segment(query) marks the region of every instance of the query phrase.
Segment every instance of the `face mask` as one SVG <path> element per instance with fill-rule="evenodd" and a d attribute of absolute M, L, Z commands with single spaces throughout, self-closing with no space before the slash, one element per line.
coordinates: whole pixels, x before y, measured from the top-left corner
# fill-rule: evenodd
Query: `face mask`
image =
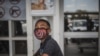
<path fill-rule="evenodd" d="M 37 39 L 41 40 L 46 38 L 48 34 L 47 29 L 42 28 L 38 28 L 34 30 L 34 33 Z"/>

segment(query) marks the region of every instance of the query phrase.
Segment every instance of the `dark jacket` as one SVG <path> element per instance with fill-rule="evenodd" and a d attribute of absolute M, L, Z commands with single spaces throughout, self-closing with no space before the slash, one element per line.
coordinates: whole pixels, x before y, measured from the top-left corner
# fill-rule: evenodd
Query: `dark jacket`
<path fill-rule="evenodd" d="M 55 40 L 50 36 L 48 36 L 44 42 L 40 44 L 40 47 L 36 54 L 33 56 L 39 56 L 43 54 L 44 53 L 48 54 L 50 56 L 63 56 L 63 55 L 59 46 Z"/>

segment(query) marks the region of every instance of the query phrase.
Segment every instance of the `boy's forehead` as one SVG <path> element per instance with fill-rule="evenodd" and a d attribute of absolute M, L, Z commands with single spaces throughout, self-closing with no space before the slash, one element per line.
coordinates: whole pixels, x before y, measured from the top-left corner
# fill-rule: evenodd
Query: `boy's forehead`
<path fill-rule="evenodd" d="M 42 21 L 38 21 L 40 22 L 37 22 L 36 26 L 41 25 L 43 25 L 48 26 L 46 22 Z"/>
<path fill-rule="evenodd" d="M 47 22 L 45 21 L 37 21 L 35 25 L 35 28 L 42 27 L 50 28 Z"/>

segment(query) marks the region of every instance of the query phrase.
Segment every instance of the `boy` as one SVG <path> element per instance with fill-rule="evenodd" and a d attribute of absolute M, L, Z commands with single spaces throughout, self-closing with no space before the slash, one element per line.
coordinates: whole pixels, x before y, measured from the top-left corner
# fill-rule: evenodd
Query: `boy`
<path fill-rule="evenodd" d="M 48 21 L 41 19 L 37 21 L 35 25 L 35 28 L 34 33 L 37 39 L 41 40 L 40 48 L 39 49 L 35 54 L 34 56 L 63 56 L 59 46 L 57 43 L 49 34 L 51 31 L 50 25 Z"/>

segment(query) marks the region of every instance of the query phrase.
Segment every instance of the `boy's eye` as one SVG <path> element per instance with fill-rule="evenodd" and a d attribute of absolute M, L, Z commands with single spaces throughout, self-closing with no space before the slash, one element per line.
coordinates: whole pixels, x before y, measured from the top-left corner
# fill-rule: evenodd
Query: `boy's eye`
<path fill-rule="evenodd" d="M 47 29 L 45 28 L 34 28 L 37 29 Z"/>
<path fill-rule="evenodd" d="M 47 28 L 35 28 L 34 30 L 42 29 L 47 30 L 49 29 Z"/>

